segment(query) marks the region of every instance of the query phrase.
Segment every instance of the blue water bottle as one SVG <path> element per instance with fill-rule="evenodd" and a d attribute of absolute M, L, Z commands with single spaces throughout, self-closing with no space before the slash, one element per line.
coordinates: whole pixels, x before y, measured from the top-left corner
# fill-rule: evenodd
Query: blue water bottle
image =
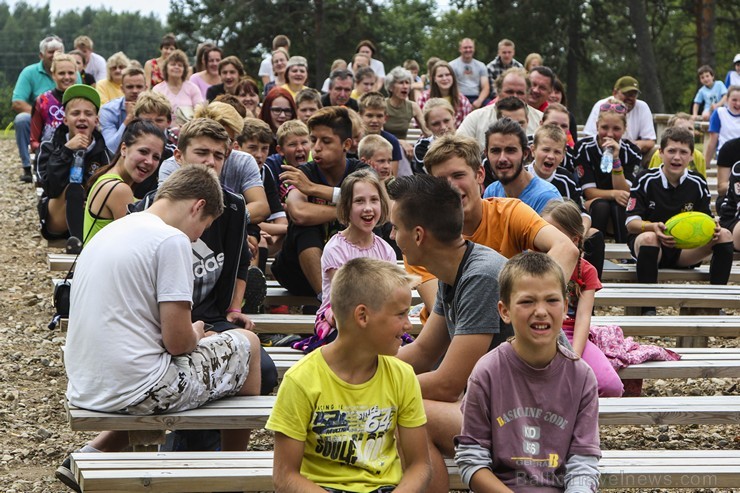
<path fill-rule="evenodd" d="M 79 150 L 74 153 L 74 160 L 70 171 L 70 175 L 69 179 L 70 183 L 79 184 L 83 183 L 84 167 L 84 150 Z"/>
<path fill-rule="evenodd" d="M 611 173 L 613 166 L 613 156 L 612 154 L 613 150 L 611 146 L 609 146 L 604 149 L 601 159 L 600 164 L 600 168 L 603 173 Z"/>

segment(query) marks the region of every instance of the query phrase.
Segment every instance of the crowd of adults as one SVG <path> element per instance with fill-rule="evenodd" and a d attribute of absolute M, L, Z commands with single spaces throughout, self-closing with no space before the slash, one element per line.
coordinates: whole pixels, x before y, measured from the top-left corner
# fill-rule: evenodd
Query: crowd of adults
<path fill-rule="evenodd" d="M 361 40 L 350 60 L 336 60 L 321 90 L 309 87 L 309 59 L 291 53 L 288 36 L 278 35 L 255 77 L 250 76 L 239 57 L 207 42 L 198 46 L 193 65 L 172 34 L 162 37 L 159 55 L 142 64 L 119 51 L 104 60 L 86 35 L 74 39 L 75 50 L 66 55 L 62 39 L 52 36 L 40 41 L 39 61 L 22 70 L 12 96 L 23 182 L 36 182 L 43 190 L 39 203 L 40 228 L 44 238 L 65 240 L 68 253 L 81 254 L 73 292 L 68 347 L 69 398 L 75 405 L 113 412 L 146 413 L 182 409 L 180 400 L 163 401 L 162 381 L 124 369 L 154 344 L 162 354 L 212 359 L 220 390 L 210 395 L 270 393 L 276 384 L 275 366 L 260 345 L 288 345 L 309 350 L 332 341 L 337 328 L 328 301 L 337 258 L 369 255 L 378 236 L 384 255 L 404 260 L 409 271 L 420 276 L 425 325 L 417 341 L 398 352 L 417 371 L 426 414 L 433 479 L 427 491 L 446 490 L 444 457 L 454 454 L 453 438 L 461 433 L 460 399 L 476 361 L 511 334 L 496 314 L 498 275 L 506 260 L 528 249 L 547 253 L 576 288 L 568 295 L 567 342 L 595 371 L 599 395 L 620 396 L 625 389 L 601 352 L 585 343 L 594 291 L 600 288 L 605 236 L 628 244 L 636 260 L 639 282 L 657 282 L 657 268 L 693 265 L 711 255 L 711 283 L 727 283 L 734 249 L 740 248 L 740 54 L 735 59 L 723 92 L 711 68 L 698 70 L 705 91 L 696 97 L 693 115 L 676 114 L 658 145 L 651 109 L 640 97 L 641 85 L 631 74 L 618 77 L 606 98 L 595 102 L 580 137 L 560 79 L 536 52 L 519 63 L 512 40 L 500 40 L 496 57 L 487 64 L 475 59 L 475 41 L 462 38 L 457 59 L 428 59 L 424 75 L 413 59 L 387 71 L 372 41 Z M 266 257 L 273 255 L 272 274 L 292 294 L 317 298 L 304 312 L 317 313 L 317 334 L 308 342 L 280 335 L 254 336 L 248 314 L 264 310 L 282 314 L 288 308 L 263 306 Z M 709 245 L 681 251 L 665 232 L 665 220 L 686 209 L 710 213 L 706 170 L 717 154 L 720 222 Z M 100 312 L 96 300 L 112 309 L 103 320 L 120 330 L 111 340 L 121 343 L 138 322 L 150 329 L 115 366 L 115 393 L 90 375 L 109 364 L 93 342 Z M 160 274 L 158 263 L 175 270 L 180 259 L 190 272 L 155 290 L 137 289 Z M 87 451 L 117 451 L 127 444 L 125 433 L 106 432 L 81 449 Z M 144 246 L 153 259 L 121 261 L 137 228 L 151 236 Z M 709 119 L 710 144 L 703 155 L 694 148 L 693 121 Z M 190 238 L 191 251 L 157 222 L 129 219 L 144 209 Z M 212 446 L 204 436 L 178 432 L 172 447 L 178 450 Z M 168 359 L 152 363 L 169 386 L 186 377 L 167 374 Z M 570 200 L 576 218 L 568 223 L 552 204 Z M 141 307 L 106 292 L 136 289 Z M 223 439 L 223 449 L 243 448 L 249 434 Z M 197 179 L 216 188 L 207 194 L 188 188 L 187 180 Z M 73 489 L 76 484 L 66 461 L 57 475 Z M 137 314 L 133 321 L 117 323 L 123 305 Z M 112 280 L 97 286 L 98 275 L 110 265 Z M 161 246 L 170 246 L 183 259 L 161 256 Z M 392 227 L 381 224 L 389 217 L 386 188 L 395 203 L 390 213 Z M 200 388 L 192 398 L 191 406 L 206 402 Z M 122 268 L 135 269 L 135 276 L 114 277 Z M 248 374 L 233 375 L 238 365 L 250 368 Z M 410 129 L 418 129 L 422 138 L 409 140 Z M 186 342 L 172 339 L 187 333 Z"/>

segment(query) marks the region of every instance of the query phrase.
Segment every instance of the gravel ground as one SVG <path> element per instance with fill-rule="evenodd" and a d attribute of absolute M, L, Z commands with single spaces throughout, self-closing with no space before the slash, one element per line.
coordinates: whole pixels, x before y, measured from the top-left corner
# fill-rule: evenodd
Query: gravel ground
<path fill-rule="evenodd" d="M 0 436 L 0 491 L 9 493 L 32 492 L 63 492 L 68 491 L 53 478 L 53 470 L 70 451 L 83 444 L 93 435 L 71 432 L 65 420 L 63 401 L 66 379 L 60 356 L 60 348 L 64 341 L 63 333 L 46 329 L 51 313 L 51 278 L 46 262 L 46 254 L 50 251 L 37 232 L 36 198 L 32 187 L 18 182 L 19 167 L 14 141 L 0 139 L 0 221 L 4 232 L 0 238 L 0 365 L 0 426 L 4 431 Z M 601 427 L 602 447 L 606 449 L 740 449 L 740 426 L 696 426 Z M 740 390 L 737 379 L 703 379 L 645 381 L 644 395 L 739 395 Z M 254 449 L 270 450 L 271 436 L 263 431 L 257 433 L 252 445 Z M 710 340 L 710 345 L 738 347 L 738 340 Z M 671 345 L 672 341 L 666 340 L 658 343 Z M 692 490 L 702 492 L 731 490 Z M 630 490 L 655 492 L 660 490 Z"/>

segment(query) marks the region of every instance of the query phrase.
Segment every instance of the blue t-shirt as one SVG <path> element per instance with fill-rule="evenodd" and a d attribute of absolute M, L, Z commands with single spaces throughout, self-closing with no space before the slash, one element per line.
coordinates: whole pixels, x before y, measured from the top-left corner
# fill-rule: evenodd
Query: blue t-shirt
<path fill-rule="evenodd" d="M 710 89 L 704 85 L 698 90 L 693 103 L 699 104 L 703 104 L 706 110 L 708 110 L 710 106 L 718 103 L 727 92 L 727 89 L 722 81 L 715 81 Z"/>
<path fill-rule="evenodd" d="M 533 175 L 532 179 L 522 192 L 518 198 L 523 202 L 529 206 L 539 214 L 548 202 L 555 200 L 561 201 L 562 197 L 557 188 L 550 183 L 538 177 Z M 507 197 L 503 186 L 498 180 L 487 187 L 482 198 L 498 197 L 503 198 Z"/>

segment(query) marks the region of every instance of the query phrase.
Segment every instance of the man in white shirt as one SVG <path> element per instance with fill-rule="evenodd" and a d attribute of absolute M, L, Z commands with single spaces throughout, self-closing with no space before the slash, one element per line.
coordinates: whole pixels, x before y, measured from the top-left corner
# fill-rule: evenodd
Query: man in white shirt
<path fill-rule="evenodd" d="M 105 58 L 98 54 L 93 52 L 93 41 L 87 36 L 78 36 L 74 41 L 74 48 L 81 52 L 85 63 L 85 73 L 90 74 L 94 77 L 96 82 L 107 79 L 107 71 Z"/>
<path fill-rule="evenodd" d="M 624 76 L 617 80 L 614 86 L 612 97 L 621 101 L 627 109 L 627 126 L 623 138 L 629 140 L 639 147 L 644 157 L 649 157 L 656 144 L 656 134 L 654 126 L 652 113 L 647 103 L 637 99 L 640 93 L 638 81 L 634 77 Z M 596 123 L 601 105 L 610 98 L 605 98 L 596 102 L 593 107 L 584 128 L 584 133 L 588 135 L 597 135 Z"/>

